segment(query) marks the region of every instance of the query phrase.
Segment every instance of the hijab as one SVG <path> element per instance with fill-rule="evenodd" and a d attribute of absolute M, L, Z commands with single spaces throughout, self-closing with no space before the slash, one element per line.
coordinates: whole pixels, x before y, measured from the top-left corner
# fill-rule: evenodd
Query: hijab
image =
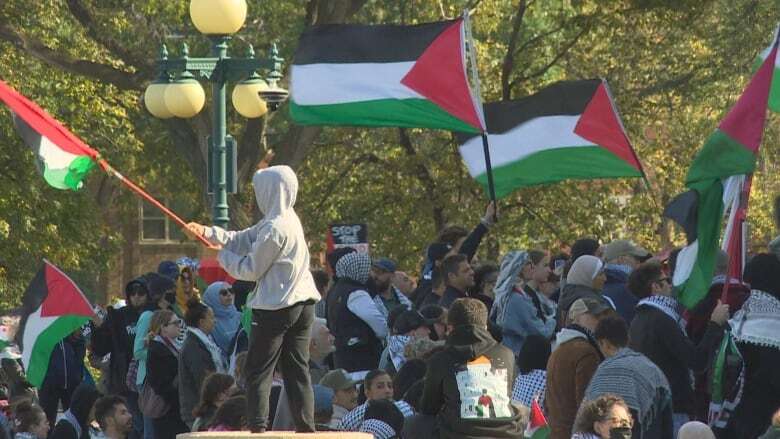
<path fill-rule="evenodd" d="M 213 310 L 215 319 L 215 325 L 211 334 L 217 345 L 225 352 L 229 354 L 232 340 L 240 325 L 241 317 L 241 313 L 237 311 L 233 304 L 227 305 L 223 305 L 220 300 L 220 291 L 231 288 L 229 283 L 220 281 L 210 284 L 207 288 L 204 294 L 204 303 Z"/>
<path fill-rule="evenodd" d="M 604 264 L 599 258 L 589 255 L 582 255 L 573 264 L 566 278 L 566 284 L 580 285 L 593 288 L 593 280 L 596 278 L 603 268 Z"/>

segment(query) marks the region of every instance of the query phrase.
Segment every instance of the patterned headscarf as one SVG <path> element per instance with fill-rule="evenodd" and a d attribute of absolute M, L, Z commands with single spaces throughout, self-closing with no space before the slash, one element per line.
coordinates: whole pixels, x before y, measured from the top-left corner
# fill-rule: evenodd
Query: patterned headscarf
<path fill-rule="evenodd" d="M 358 431 L 372 434 L 375 439 L 393 439 L 397 434 L 393 427 L 383 421 L 376 419 L 368 419 L 362 422 Z"/>
<path fill-rule="evenodd" d="M 363 253 L 355 252 L 343 256 L 338 261 L 336 265 L 336 276 L 339 278 L 347 278 L 359 283 L 364 284 L 368 281 L 370 275 L 371 261 L 370 257 Z"/>
<path fill-rule="evenodd" d="M 522 269 L 530 260 L 529 254 L 524 251 L 511 251 L 506 254 L 502 260 L 498 277 L 494 288 L 495 298 L 492 312 L 497 322 L 503 321 L 503 314 L 512 292 Z"/>

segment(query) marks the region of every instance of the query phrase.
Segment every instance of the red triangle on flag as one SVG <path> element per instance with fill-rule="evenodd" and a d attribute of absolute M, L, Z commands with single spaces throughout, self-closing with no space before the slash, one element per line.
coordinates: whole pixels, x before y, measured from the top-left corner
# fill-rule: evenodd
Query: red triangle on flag
<path fill-rule="evenodd" d="M 574 132 L 581 137 L 607 149 L 641 172 L 641 165 L 635 153 L 625 132 L 615 107 L 603 81 L 597 89 L 577 123 Z"/>
<path fill-rule="evenodd" d="M 46 297 L 41 305 L 41 317 L 55 317 L 65 315 L 78 315 L 92 318 L 95 314 L 91 306 L 80 290 L 70 278 L 49 262 L 45 260 L 45 276 L 47 292 Z"/>
<path fill-rule="evenodd" d="M 532 403 L 531 411 L 530 416 L 528 427 L 531 428 L 535 428 L 542 427 L 547 425 L 547 421 L 538 402 L 535 398 Z"/>
<path fill-rule="evenodd" d="M 452 115 L 481 131 L 483 130 L 471 92 L 466 72 L 463 44 L 463 20 L 459 19 L 441 33 L 427 48 L 400 82 L 439 106 Z"/>

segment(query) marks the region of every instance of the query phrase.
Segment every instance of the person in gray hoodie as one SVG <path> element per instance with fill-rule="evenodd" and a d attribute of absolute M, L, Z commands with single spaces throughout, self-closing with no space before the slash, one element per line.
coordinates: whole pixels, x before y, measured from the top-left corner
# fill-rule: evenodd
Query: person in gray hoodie
<path fill-rule="evenodd" d="M 239 231 L 228 231 L 216 226 L 207 227 L 197 223 L 188 223 L 188 234 L 202 236 L 221 249 L 218 255 L 219 264 L 235 279 L 258 282 L 255 290 L 246 302 L 252 309 L 251 335 L 246 364 L 248 423 L 252 433 L 262 433 L 268 428 L 269 400 L 274 371 L 279 361 L 284 374 L 284 384 L 290 398 L 292 412 L 297 432 L 315 432 L 313 395 L 308 365 L 311 326 L 314 320 L 314 305 L 320 297 L 309 269 L 310 256 L 301 223 L 293 208 L 298 190 L 298 180 L 292 169 L 286 166 L 275 166 L 256 171 L 252 181 L 258 206 L 264 218 L 252 227 Z"/>

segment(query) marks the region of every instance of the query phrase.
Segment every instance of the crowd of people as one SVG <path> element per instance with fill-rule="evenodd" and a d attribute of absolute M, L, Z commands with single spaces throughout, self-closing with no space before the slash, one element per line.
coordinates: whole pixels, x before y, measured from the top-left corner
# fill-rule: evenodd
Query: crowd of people
<path fill-rule="evenodd" d="M 0 415 L 0 436 L 23 438 L 171 438 L 188 431 L 361 431 L 378 438 L 521 438 L 528 430 L 532 411 L 544 413 L 552 439 L 679 438 L 780 438 L 780 247 L 773 241 L 768 252 L 750 256 L 741 281 L 728 276 L 728 255 L 719 254 L 710 290 L 696 308 L 686 310 L 674 296 L 672 287 L 677 251 L 657 256 L 629 240 L 599 241 L 588 238 L 577 240 L 566 253 L 533 249 L 508 251 L 498 263 L 476 259 L 481 240 L 490 232 L 496 212 L 492 203 L 475 228 L 447 227 L 426 247 L 418 277 L 400 270 L 394 261 L 341 247 L 328 254 L 326 268 L 311 269 L 300 223 L 292 210 L 298 185 L 293 173 L 273 168 L 256 173 L 253 183 L 264 221 L 240 233 L 194 224 L 189 229 L 221 246 L 219 261 L 226 271 L 242 281 L 211 283 L 202 293 L 195 287 L 196 273 L 190 266 L 163 260 L 156 272 L 142 275 L 127 284 L 124 301 L 56 345 L 43 385 L 36 390 L 26 382 L 18 360 L 2 359 L 3 411 Z M 712 407 L 724 399 L 711 393 L 716 358 L 730 339 L 739 351 L 738 396 L 714 423 Z M 85 359 L 102 371 L 99 381 L 92 382 Z"/>

